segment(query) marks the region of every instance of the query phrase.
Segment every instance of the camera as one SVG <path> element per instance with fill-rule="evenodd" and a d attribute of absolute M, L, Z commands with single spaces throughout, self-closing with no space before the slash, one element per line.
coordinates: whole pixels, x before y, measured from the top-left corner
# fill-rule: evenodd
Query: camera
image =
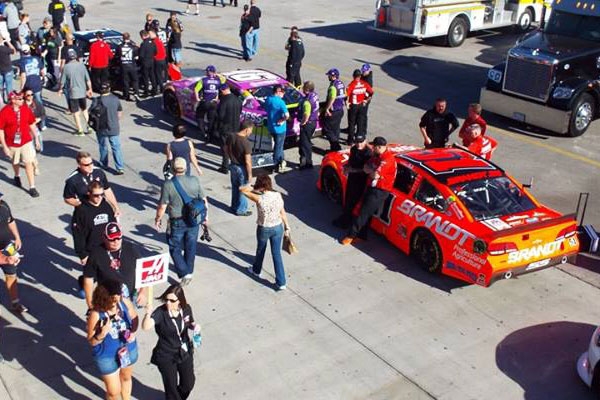
<path fill-rule="evenodd" d="M 202 225 L 203 232 L 200 238 L 203 241 L 211 242 L 212 241 L 212 237 L 210 235 L 207 225 Z"/>

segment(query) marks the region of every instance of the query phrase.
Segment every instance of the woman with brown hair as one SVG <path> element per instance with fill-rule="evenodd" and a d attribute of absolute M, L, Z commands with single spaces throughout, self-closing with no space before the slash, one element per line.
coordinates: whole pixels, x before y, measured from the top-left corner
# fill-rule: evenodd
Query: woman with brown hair
<path fill-rule="evenodd" d="M 257 177 L 256 182 L 253 189 L 250 185 L 241 187 L 240 191 L 257 205 L 257 247 L 255 259 L 253 265 L 248 267 L 248 271 L 256 277 L 260 275 L 268 241 L 270 243 L 276 278 L 276 289 L 282 290 L 286 289 L 286 280 L 281 251 L 284 232 L 288 234 L 290 230 L 284 206 L 284 202 L 281 194 L 273 189 L 271 178 L 267 175 L 262 175 Z"/>
<path fill-rule="evenodd" d="M 193 357 L 193 347 L 199 343 L 194 343 L 193 335 L 200 335 L 199 325 L 195 324 L 191 308 L 187 302 L 183 289 L 180 285 L 171 285 L 157 300 L 162 301 L 162 305 L 152 312 L 151 301 L 146 307 L 146 313 L 142 323 L 142 329 L 149 330 L 154 327 L 158 337 L 158 341 L 152 353 L 151 362 L 157 366 L 162 376 L 166 400 L 184 400 L 188 398 L 195 384 Z"/>
<path fill-rule="evenodd" d="M 93 293 L 92 302 L 93 307 L 89 314 L 87 324 L 87 340 L 93 347 L 93 354 L 94 360 L 102 376 L 106 389 L 106 400 L 131 400 L 132 386 L 132 368 L 138 357 L 137 345 L 135 337 L 139 321 L 135 308 L 129 300 L 121 296 L 122 282 L 114 281 L 107 281 L 102 285 L 98 285 Z"/>

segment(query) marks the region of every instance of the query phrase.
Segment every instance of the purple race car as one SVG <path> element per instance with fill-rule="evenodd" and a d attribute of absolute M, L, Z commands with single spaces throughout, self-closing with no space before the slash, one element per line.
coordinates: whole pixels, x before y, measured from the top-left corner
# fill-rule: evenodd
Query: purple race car
<path fill-rule="evenodd" d="M 241 120 L 250 119 L 255 122 L 256 127 L 250 140 L 254 142 L 254 152 L 267 151 L 272 151 L 271 139 L 266 127 L 266 113 L 263 107 L 265 99 L 272 94 L 274 85 L 282 85 L 285 89 L 284 101 L 286 102 L 290 115 L 287 125 L 287 142 L 295 143 L 300 131 L 300 125 L 298 119 L 298 105 L 303 96 L 301 92 L 281 76 L 265 70 L 256 69 L 254 70 L 240 70 L 218 74 L 226 79 L 233 93 L 239 96 L 243 103 Z M 197 110 L 198 102 L 194 91 L 196 84 L 203 77 L 193 77 L 175 81 L 169 81 L 165 86 L 163 97 L 163 108 L 170 114 L 197 126 L 199 117 Z M 320 130 L 319 123 L 316 130 Z"/>

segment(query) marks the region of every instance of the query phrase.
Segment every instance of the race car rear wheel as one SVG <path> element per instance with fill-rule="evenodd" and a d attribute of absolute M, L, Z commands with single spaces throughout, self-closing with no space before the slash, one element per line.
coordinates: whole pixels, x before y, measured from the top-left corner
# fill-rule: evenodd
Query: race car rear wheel
<path fill-rule="evenodd" d="M 166 90 L 163 95 L 163 106 L 167 113 L 168 113 L 172 116 L 176 117 L 180 117 L 180 109 L 175 93 L 171 90 Z"/>
<path fill-rule="evenodd" d="M 343 196 L 342 191 L 342 186 L 339 178 L 337 174 L 334 169 L 330 167 L 327 167 L 323 170 L 321 179 L 322 189 L 323 193 L 333 202 L 337 204 L 341 204 Z"/>
<path fill-rule="evenodd" d="M 442 252 L 438 243 L 434 236 L 428 231 L 423 229 L 419 229 L 412 234 L 411 242 L 410 253 L 424 269 L 431 273 L 437 273 L 441 272 L 443 259 Z"/>

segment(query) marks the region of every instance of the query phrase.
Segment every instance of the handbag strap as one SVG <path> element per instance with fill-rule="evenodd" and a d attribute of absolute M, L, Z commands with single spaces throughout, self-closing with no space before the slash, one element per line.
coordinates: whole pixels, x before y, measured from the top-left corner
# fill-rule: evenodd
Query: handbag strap
<path fill-rule="evenodd" d="M 183 203 L 186 204 L 191 203 L 192 199 L 185 191 L 181 185 L 181 184 L 176 176 L 172 178 L 173 185 L 174 183 L 175 188 L 179 195 L 182 199 Z"/>

